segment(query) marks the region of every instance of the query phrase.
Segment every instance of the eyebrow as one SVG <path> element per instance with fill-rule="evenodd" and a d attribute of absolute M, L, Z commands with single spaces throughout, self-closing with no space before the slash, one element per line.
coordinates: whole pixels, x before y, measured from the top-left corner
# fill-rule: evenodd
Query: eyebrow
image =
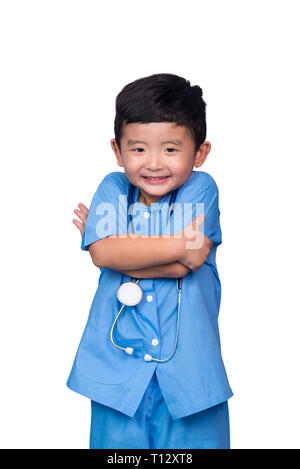
<path fill-rule="evenodd" d="M 162 144 L 166 144 L 169 143 L 175 145 L 180 146 L 182 145 L 182 141 L 177 139 L 173 140 L 170 140 L 162 142 Z M 130 146 L 130 145 L 143 144 L 147 144 L 147 143 L 143 141 L 133 140 L 128 140 L 127 144 Z"/>

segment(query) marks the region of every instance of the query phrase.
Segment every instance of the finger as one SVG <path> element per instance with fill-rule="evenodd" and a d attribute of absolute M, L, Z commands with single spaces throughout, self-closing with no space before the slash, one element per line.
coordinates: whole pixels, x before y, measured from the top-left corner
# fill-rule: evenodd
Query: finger
<path fill-rule="evenodd" d="M 203 224 L 205 219 L 205 215 L 203 214 L 200 215 L 195 218 L 196 224 L 197 227 L 202 225 Z"/>
<path fill-rule="evenodd" d="M 195 231 L 197 236 L 201 234 L 200 228 L 203 224 L 204 222 L 205 216 L 204 214 L 200 214 L 202 215 L 196 217 L 193 221 L 193 228 Z"/>
<path fill-rule="evenodd" d="M 79 220 L 74 219 L 72 220 L 76 227 L 80 230 L 81 230 L 82 224 Z"/>
<path fill-rule="evenodd" d="M 206 215 L 202 214 L 196 217 L 192 220 L 192 225 L 194 229 L 197 228 L 203 224 L 205 217 L 205 216 Z"/>
<path fill-rule="evenodd" d="M 86 215 L 87 216 L 88 214 L 88 210 L 89 212 L 88 208 L 82 203 L 80 202 L 79 201 L 78 206 Z"/>
<path fill-rule="evenodd" d="M 80 210 L 78 209 L 74 209 L 74 213 L 84 222 L 82 223 L 86 223 L 87 215 Z"/>

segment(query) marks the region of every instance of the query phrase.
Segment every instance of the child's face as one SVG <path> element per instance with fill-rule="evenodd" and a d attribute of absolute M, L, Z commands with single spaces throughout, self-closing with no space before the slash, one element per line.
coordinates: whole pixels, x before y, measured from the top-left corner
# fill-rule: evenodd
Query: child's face
<path fill-rule="evenodd" d="M 123 134 L 121 138 L 121 149 L 118 148 L 115 139 L 111 139 L 111 144 L 116 156 L 118 165 L 123 167 L 127 177 L 134 186 L 138 187 L 143 198 L 139 201 L 145 200 L 147 205 L 156 202 L 166 194 L 174 190 L 183 184 L 189 178 L 194 166 L 199 167 L 203 164 L 210 150 L 211 145 L 207 141 L 203 143 L 195 154 L 195 143 L 188 128 L 181 126 L 176 126 L 175 123 L 165 122 L 159 123 L 140 124 L 138 123 L 128 124 L 124 127 Z M 163 179 L 154 181 L 146 177 L 160 177 Z"/>

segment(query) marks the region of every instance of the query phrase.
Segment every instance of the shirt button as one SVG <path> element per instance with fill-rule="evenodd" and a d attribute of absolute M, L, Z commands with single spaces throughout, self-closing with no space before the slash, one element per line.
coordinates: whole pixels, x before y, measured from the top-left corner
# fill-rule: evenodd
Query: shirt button
<path fill-rule="evenodd" d="M 147 301 L 150 302 L 153 300 L 153 296 L 152 295 L 148 295 L 147 297 Z"/>
<path fill-rule="evenodd" d="M 148 219 L 150 216 L 149 212 L 147 210 L 146 213 L 145 211 L 143 215 L 145 219 Z"/>
<path fill-rule="evenodd" d="M 157 346 L 159 342 L 157 339 L 153 339 L 152 341 L 152 345 L 155 346 Z"/>

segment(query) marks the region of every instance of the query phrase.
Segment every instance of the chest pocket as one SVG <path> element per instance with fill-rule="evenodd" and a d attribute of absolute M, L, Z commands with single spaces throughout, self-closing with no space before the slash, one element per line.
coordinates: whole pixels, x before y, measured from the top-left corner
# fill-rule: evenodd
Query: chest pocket
<path fill-rule="evenodd" d="M 108 384 L 119 384 L 129 379 L 133 374 L 142 361 L 140 357 L 133 355 L 129 355 L 123 350 L 116 348 L 111 342 L 110 337 L 110 333 L 112 322 L 102 317 L 95 311 L 89 319 L 81 340 L 78 350 L 77 359 L 77 363 L 81 373 L 91 380 L 99 383 Z M 115 341 L 118 345 L 125 346 L 119 341 Z"/>

